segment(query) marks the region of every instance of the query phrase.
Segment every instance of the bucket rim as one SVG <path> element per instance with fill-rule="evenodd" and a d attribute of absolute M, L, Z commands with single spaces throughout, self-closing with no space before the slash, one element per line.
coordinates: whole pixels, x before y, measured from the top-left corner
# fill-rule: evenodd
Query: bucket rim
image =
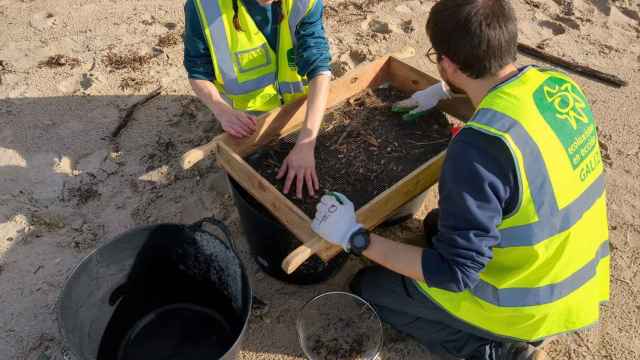
<path fill-rule="evenodd" d="M 191 224 L 170 223 L 162 223 L 141 225 L 133 227 L 111 238 L 101 245 L 92 250 L 79 261 L 65 278 L 63 285 L 58 295 L 55 303 L 57 328 L 62 339 L 63 349 L 66 349 L 74 359 L 81 360 L 97 360 L 97 355 L 90 358 L 78 354 L 74 348 L 70 346 L 69 338 L 63 328 L 62 302 L 65 294 L 69 291 L 69 287 L 72 279 L 77 276 L 77 271 L 89 261 L 102 249 L 122 238 L 134 233 L 164 225 L 178 226 L 188 229 Z M 246 296 L 248 301 L 246 307 L 244 305 L 242 310 L 246 309 L 246 313 L 242 318 L 243 326 L 236 339 L 229 349 L 222 357 L 227 356 L 235 347 L 239 345 L 247 329 L 253 306 L 253 287 L 251 281 L 248 276 L 246 268 L 240 257 L 234 249 L 226 244 L 225 241 L 220 240 L 237 258 L 241 269 L 242 279 L 244 283 L 242 294 L 243 298 Z M 249 294 L 245 295 L 245 288 Z"/>
<path fill-rule="evenodd" d="M 301 334 L 302 322 L 302 316 L 306 307 L 317 300 L 321 299 L 321 298 L 333 295 L 345 295 L 353 298 L 361 302 L 372 311 L 376 319 L 381 331 L 380 330 L 379 343 L 375 350 L 375 354 L 370 360 L 377 360 L 383 348 L 384 342 L 383 325 L 380 316 L 374 307 L 365 299 L 353 293 L 345 291 L 328 291 L 315 296 L 306 302 L 301 308 L 296 320 L 296 329 L 300 347 L 307 358 L 311 360 L 315 360 L 307 353 L 303 344 L 303 339 Z"/>

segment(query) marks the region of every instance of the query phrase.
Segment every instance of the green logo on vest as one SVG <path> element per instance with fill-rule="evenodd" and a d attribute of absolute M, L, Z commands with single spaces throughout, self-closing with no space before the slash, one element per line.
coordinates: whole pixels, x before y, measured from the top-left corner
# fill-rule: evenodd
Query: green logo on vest
<path fill-rule="evenodd" d="M 287 56 L 287 60 L 289 68 L 293 69 L 297 69 L 297 67 L 295 61 L 295 52 L 293 48 L 291 48 L 287 50 L 286 54 Z"/>
<path fill-rule="evenodd" d="M 597 143 L 596 130 L 591 110 L 582 92 L 572 82 L 556 77 L 549 77 L 534 93 L 534 101 L 540 113 L 562 144 L 573 167 L 574 170 L 586 159 L 596 147 Z"/>

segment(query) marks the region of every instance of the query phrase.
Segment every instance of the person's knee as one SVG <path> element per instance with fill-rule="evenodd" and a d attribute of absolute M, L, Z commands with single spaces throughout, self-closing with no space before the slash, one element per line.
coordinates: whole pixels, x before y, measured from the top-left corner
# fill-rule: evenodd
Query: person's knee
<path fill-rule="evenodd" d="M 356 274 L 350 284 L 350 291 L 361 297 L 372 304 L 385 304 L 393 297 L 402 280 L 402 276 L 380 266 L 370 266 L 362 269 Z"/>
<path fill-rule="evenodd" d="M 350 284 L 351 291 L 357 295 L 362 297 L 371 296 L 371 294 L 375 289 L 379 289 L 386 282 L 384 280 L 387 270 L 379 266 L 370 266 L 360 269 L 356 274 Z"/>
<path fill-rule="evenodd" d="M 355 294 L 361 297 L 363 296 L 363 289 L 366 283 L 371 280 L 366 280 L 370 277 L 368 274 L 373 267 L 366 267 L 359 270 L 355 275 L 351 281 L 349 285 L 350 291 Z"/>

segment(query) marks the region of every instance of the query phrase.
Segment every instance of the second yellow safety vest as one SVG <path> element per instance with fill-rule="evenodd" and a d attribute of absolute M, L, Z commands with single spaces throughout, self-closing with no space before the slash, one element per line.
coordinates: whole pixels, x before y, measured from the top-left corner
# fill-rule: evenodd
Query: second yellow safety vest
<path fill-rule="evenodd" d="M 233 0 L 194 0 L 212 59 L 215 77 L 214 85 L 233 107 L 239 110 L 265 112 L 304 96 L 308 92 L 307 79 L 298 74 L 295 62 L 295 31 L 299 23 L 315 4 L 315 0 L 280 0 L 282 17 L 279 28 L 277 49 L 272 49 L 268 42 L 251 17 L 241 0 L 237 0 L 237 10 L 234 9 Z"/>
<path fill-rule="evenodd" d="M 518 179 L 519 204 L 513 213 L 504 215 L 499 228 L 501 239 L 493 251 L 493 258 L 480 274 L 478 283 L 471 289 L 461 292 L 453 292 L 433 287 L 424 282 L 417 282 L 418 286 L 426 295 L 453 315 L 472 325 L 501 336 L 526 341 L 532 341 L 589 326 L 599 319 L 599 305 L 609 299 L 609 249 L 603 165 L 593 116 L 584 94 L 577 84 L 561 72 L 529 67 L 512 79 L 492 90 L 482 101 L 472 119 L 466 126 L 496 137 L 506 144 L 513 157 Z"/>

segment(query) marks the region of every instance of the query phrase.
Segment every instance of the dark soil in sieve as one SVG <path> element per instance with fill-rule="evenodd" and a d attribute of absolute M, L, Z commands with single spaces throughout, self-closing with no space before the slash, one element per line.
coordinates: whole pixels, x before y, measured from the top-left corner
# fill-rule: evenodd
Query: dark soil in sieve
<path fill-rule="evenodd" d="M 369 89 L 351 98 L 331 111 L 325 116 L 316 145 L 316 168 L 320 185 L 320 194 L 326 191 L 337 191 L 346 195 L 358 209 L 445 149 L 450 139 L 450 125 L 444 114 L 436 109 L 428 112 L 423 118 L 412 121 L 402 121 L 402 114 L 391 112 L 392 104 L 411 95 L 390 87 L 380 87 L 373 89 Z M 296 138 L 283 139 L 262 149 L 247 159 L 250 165 L 265 178 L 282 191 L 284 179 L 277 180 L 276 176 L 280 165 L 293 147 Z M 303 199 L 295 198 L 295 190 L 293 186 L 287 197 L 313 219 L 318 199 L 309 196 L 305 187 Z"/>
<path fill-rule="evenodd" d="M 364 355 L 368 349 L 365 347 L 366 341 L 363 336 L 356 336 L 349 339 L 335 337 L 324 339 L 316 339 L 311 346 L 311 351 L 316 355 L 318 359 L 329 360 L 355 360 L 366 359 Z"/>
<path fill-rule="evenodd" d="M 368 321 L 358 321 L 356 313 L 353 317 L 347 318 L 338 318 L 329 323 L 319 331 L 314 332 L 314 338 L 310 341 L 308 350 L 310 350 L 314 359 L 331 360 L 363 360 L 371 358 L 376 352 L 379 339 L 376 338 L 378 328 L 376 322 Z"/>

